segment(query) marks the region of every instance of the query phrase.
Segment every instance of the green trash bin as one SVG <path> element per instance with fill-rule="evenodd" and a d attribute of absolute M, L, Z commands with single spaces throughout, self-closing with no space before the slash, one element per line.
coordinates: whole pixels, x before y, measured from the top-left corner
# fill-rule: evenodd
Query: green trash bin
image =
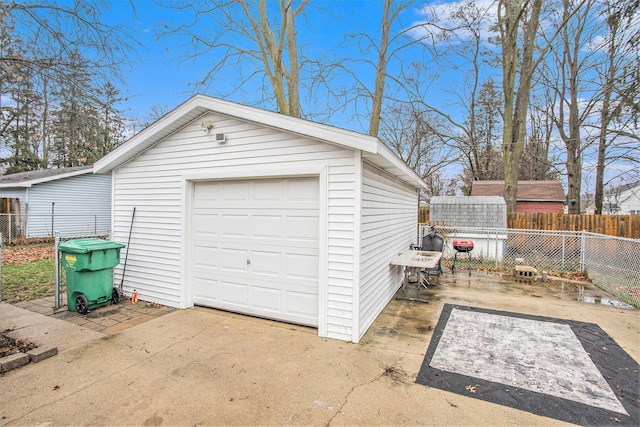
<path fill-rule="evenodd" d="M 62 264 L 65 269 L 66 279 L 67 306 L 70 311 L 76 311 L 82 314 L 86 314 L 92 309 L 120 301 L 121 295 L 119 290 L 113 286 L 113 268 L 120 263 L 120 250 L 127 245 L 97 238 L 88 238 L 67 241 L 58 245 L 58 250 L 62 256 Z"/>

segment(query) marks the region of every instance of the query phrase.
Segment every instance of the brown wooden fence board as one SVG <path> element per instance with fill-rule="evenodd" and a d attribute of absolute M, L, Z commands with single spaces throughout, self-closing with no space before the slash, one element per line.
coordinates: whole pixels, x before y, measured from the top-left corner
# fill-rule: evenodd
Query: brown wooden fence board
<path fill-rule="evenodd" d="M 636 239 L 640 237 L 640 215 L 609 215 L 577 214 L 541 213 L 519 213 L 507 213 L 507 228 L 524 229 L 584 231 L 589 232 Z"/>

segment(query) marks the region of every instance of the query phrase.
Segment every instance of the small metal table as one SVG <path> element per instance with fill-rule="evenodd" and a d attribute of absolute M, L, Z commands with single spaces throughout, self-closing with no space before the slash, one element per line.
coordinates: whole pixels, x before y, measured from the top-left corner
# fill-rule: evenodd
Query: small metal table
<path fill-rule="evenodd" d="M 400 254 L 391 260 L 390 265 L 404 266 L 404 278 L 402 287 L 404 296 L 396 299 L 405 299 L 413 301 L 429 302 L 418 298 L 409 298 L 407 295 L 407 287 L 410 275 L 416 274 L 417 278 L 417 295 L 421 286 L 425 288 L 430 284 L 428 277 L 422 274 L 422 269 L 432 269 L 437 267 L 442 256 L 442 252 L 413 250 L 410 249 Z"/>

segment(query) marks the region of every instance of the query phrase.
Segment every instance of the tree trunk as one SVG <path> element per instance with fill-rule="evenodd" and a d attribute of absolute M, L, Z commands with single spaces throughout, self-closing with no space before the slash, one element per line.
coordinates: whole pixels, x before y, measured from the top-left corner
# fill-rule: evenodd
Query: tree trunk
<path fill-rule="evenodd" d="M 536 48 L 535 41 L 543 0 L 533 0 L 528 23 L 525 20 L 527 3 L 520 0 L 502 0 L 499 5 L 499 16 L 498 21 L 501 33 L 502 47 L 503 85 L 505 106 L 504 113 L 503 146 L 505 185 L 504 196 L 508 212 L 515 212 L 517 197 L 518 165 L 524 149 L 524 142 L 526 138 L 526 122 L 530 93 L 531 80 L 536 66 L 533 60 L 533 53 Z M 519 29 L 521 25 L 525 27 L 521 55 L 518 47 Z M 516 89 L 516 74 L 518 74 L 518 86 Z"/>
<path fill-rule="evenodd" d="M 295 15 L 291 9 L 291 4 L 286 9 L 284 19 L 286 19 L 286 25 L 287 31 L 286 38 L 289 61 L 289 71 L 287 81 L 289 104 L 289 114 L 294 117 L 301 117 L 301 111 L 299 89 L 299 70 L 297 46 L 297 35 L 295 29 Z"/>
<path fill-rule="evenodd" d="M 377 136 L 379 131 L 380 121 L 383 99 L 386 75 L 387 60 L 387 53 L 389 45 L 389 34 L 391 22 L 389 15 L 391 0 L 385 0 L 382 19 L 382 29 L 381 42 L 378 54 L 378 60 L 377 64 L 374 89 L 372 103 L 372 108 L 369 131 L 369 135 L 373 136 Z"/>
<path fill-rule="evenodd" d="M 598 141 L 598 154 L 596 168 L 595 197 L 595 213 L 599 214 L 603 214 L 604 188 L 604 179 L 605 165 L 607 154 L 607 131 L 611 117 L 610 111 L 611 101 L 613 94 L 613 87 L 616 77 L 616 67 L 615 60 L 617 47 L 616 42 L 619 26 L 618 18 L 612 15 L 606 20 L 609 27 L 610 37 L 607 54 L 608 58 L 607 69 L 605 78 L 601 111 L 600 116 L 600 129 Z"/>

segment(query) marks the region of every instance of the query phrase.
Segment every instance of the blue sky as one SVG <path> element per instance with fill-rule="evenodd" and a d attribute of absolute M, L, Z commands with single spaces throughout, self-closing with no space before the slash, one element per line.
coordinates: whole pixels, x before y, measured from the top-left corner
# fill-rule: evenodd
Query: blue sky
<path fill-rule="evenodd" d="M 121 105 L 126 115 L 140 119 L 144 118 L 154 106 L 171 109 L 187 99 L 194 93 L 193 83 L 203 78 L 213 61 L 220 60 L 213 55 L 187 61 L 180 61 L 179 57 L 187 51 L 175 37 L 158 39 L 157 33 L 163 23 L 168 22 L 174 25 L 188 20 L 188 14 L 183 13 L 157 5 L 153 0 L 134 0 L 135 15 L 128 0 L 118 0 L 110 3 L 110 10 L 104 14 L 105 20 L 112 24 L 121 24 L 128 27 L 133 37 L 142 45 L 138 50 L 139 59 L 132 57 L 131 65 L 125 68 L 124 75 L 125 81 L 118 85 L 129 100 Z M 379 24 L 382 12 L 381 2 L 376 0 L 314 0 L 305 10 L 305 16 L 298 18 L 297 25 L 300 30 L 298 36 L 300 49 L 306 56 L 316 59 L 354 58 L 362 56 L 352 51 L 353 47 L 342 47 L 345 33 L 368 33 L 378 42 L 380 29 Z M 208 82 L 208 86 L 198 92 L 221 97 L 228 91 L 229 86 L 235 87 L 234 77 L 238 69 L 230 69 L 228 75 L 220 74 L 216 80 Z M 249 85 L 244 92 L 237 92 L 225 99 L 248 104 L 255 104 L 255 93 L 258 89 L 257 85 Z M 346 110 L 344 118 L 336 118 L 333 124 L 366 133 L 366 123 L 351 123 L 348 117 L 354 112 Z M 374 71 L 372 67 L 351 64 L 350 66 L 358 70 L 358 77 L 363 79 L 369 87 L 373 87 Z M 411 7 L 403 13 L 402 22 L 406 25 L 422 17 L 419 8 Z M 353 85 L 353 81 L 340 81 L 344 76 L 336 80 L 337 84 Z M 372 51 L 368 57 L 375 58 Z M 307 107 L 305 113 L 311 113 Z M 391 69 L 398 64 L 391 64 Z"/>
<path fill-rule="evenodd" d="M 184 39 L 157 37 L 163 23 L 174 25 L 189 21 L 190 15 L 158 5 L 154 0 L 112 0 L 107 2 L 109 9 L 102 14 L 105 23 L 124 25 L 141 45 L 131 59 L 131 63 L 123 69 L 124 81 L 117 84 L 126 100 L 119 106 L 126 116 L 137 121 L 147 121 L 154 107 L 166 113 L 189 98 L 195 91 L 194 82 L 200 81 L 215 62 L 221 60 L 214 53 L 188 61 L 180 61 L 180 57 L 188 52 L 183 45 Z M 312 0 L 305 10 L 305 15 L 296 21 L 299 50 L 308 57 L 328 63 L 337 59 L 364 58 L 375 61 L 375 52 L 361 53 L 351 44 L 345 42 L 345 34 L 366 33 L 379 42 L 382 0 Z M 427 101 L 455 114 L 451 89 L 462 84 L 464 71 L 454 62 L 447 66 L 432 64 L 424 49 L 416 47 L 402 51 L 403 60 L 390 63 L 388 71 L 392 74 L 414 61 L 426 64 L 428 71 L 438 73 L 425 93 Z M 259 80 L 230 96 L 224 96 L 238 86 L 237 79 L 240 69 L 229 67 L 197 92 L 219 97 L 240 103 L 256 105 L 261 87 Z M 339 114 L 334 114 L 328 123 L 364 133 L 368 130 L 367 103 L 350 104 Z M 425 19 L 425 11 L 413 5 L 401 13 L 399 24 L 404 28 Z M 373 86 L 375 71 L 372 66 L 352 63 L 348 65 L 370 90 Z M 332 83 L 337 88 L 352 89 L 355 79 L 343 73 L 337 75 Z M 439 0 L 424 2 L 440 12 L 454 0 Z M 314 108 L 322 108 L 321 103 L 305 102 L 303 98 L 303 114 L 310 114 Z M 217 29 L 212 22 L 201 22 L 202 28 L 214 34 Z M 489 9 L 485 22 L 492 23 L 496 8 Z M 495 2 L 491 0 L 476 0 L 485 7 Z M 316 116 L 318 121 L 327 122 L 327 117 Z M 354 119 L 355 112 L 361 114 L 360 120 Z M 589 191 L 590 185 L 585 184 L 582 191 Z M 488 26 L 483 30 L 485 37 L 489 32 Z M 496 82 L 500 82 L 500 75 L 495 75 Z M 487 43 L 486 47 L 492 49 L 496 47 Z M 589 165 L 589 159 L 585 158 L 585 166 Z M 278 3 L 271 0 L 270 7 Z M 305 97 L 305 88 L 300 95 Z"/>

